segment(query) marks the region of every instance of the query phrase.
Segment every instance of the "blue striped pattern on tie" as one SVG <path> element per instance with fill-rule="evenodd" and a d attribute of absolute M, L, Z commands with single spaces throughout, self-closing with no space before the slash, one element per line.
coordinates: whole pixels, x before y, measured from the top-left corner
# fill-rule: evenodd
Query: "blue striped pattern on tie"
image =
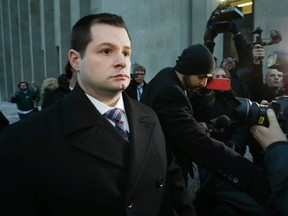
<path fill-rule="evenodd" d="M 118 108 L 113 108 L 115 109 L 112 109 L 103 114 L 105 117 L 111 120 L 115 123 L 115 126 L 118 131 L 124 139 L 128 142 L 129 142 L 128 138 L 129 134 L 125 128 L 124 125 L 124 119 L 123 121 L 124 114 L 122 110 Z"/>

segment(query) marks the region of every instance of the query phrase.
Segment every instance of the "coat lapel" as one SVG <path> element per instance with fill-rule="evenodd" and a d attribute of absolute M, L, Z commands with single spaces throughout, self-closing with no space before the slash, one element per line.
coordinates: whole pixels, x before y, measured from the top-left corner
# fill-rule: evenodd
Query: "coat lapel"
<path fill-rule="evenodd" d="M 127 167 L 128 155 L 128 147 L 125 141 L 110 123 L 99 112 L 87 97 L 80 87 L 77 85 L 73 91 L 64 98 L 62 108 L 63 112 L 64 133 L 70 145 L 96 157 L 100 158 L 121 167 Z"/>

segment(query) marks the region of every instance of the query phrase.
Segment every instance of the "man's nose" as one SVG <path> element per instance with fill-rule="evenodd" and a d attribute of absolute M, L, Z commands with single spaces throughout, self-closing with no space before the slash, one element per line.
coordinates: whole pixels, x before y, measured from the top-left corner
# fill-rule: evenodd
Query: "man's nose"
<path fill-rule="evenodd" d="M 200 81 L 200 86 L 204 87 L 208 84 L 207 83 L 208 78 L 205 78 Z"/>
<path fill-rule="evenodd" d="M 122 53 L 117 53 L 115 59 L 115 63 L 116 67 L 124 67 L 122 68 L 126 67 L 127 63 L 126 64 L 127 59 L 126 61 L 127 56 L 126 58 Z"/>

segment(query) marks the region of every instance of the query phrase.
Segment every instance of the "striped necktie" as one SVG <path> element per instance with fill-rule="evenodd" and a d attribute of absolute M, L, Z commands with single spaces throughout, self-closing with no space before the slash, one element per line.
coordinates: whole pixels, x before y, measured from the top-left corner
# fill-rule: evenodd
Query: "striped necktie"
<path fill-rule="evenodd" d="M 124 139 L 128 142 L 129 142 L 128 138 L 129 134 L 125 128 L 124 125 L 124 118 L 123 120 L 124 114 L 122 110 L 118 108 L 114 108 L 114 109 L 109 110 L 105 113 L 103 115 L 108 119 L 109 119 L 115 123 L 115 127 Z"/>
<path fill-rule="evenodd" d="M 143 92 L 143 84 L 141 84 L 137 86 L 137 100 L 140 101 L 141 96 Z"/>

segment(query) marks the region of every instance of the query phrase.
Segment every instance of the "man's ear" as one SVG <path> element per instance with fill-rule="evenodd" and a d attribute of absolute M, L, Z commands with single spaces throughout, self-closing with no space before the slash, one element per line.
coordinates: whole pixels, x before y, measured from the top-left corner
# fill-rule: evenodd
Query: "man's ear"
<path fill-rule="evenodd" d="M 73 67 L 76 72 L 79 71 L 80 65 L 79 66 L 80 62 L 80 57 L 81 59 L 80 53 L 73 49 L 70 49 L 68 53 L 68 58 L 72 67 Z"/>

